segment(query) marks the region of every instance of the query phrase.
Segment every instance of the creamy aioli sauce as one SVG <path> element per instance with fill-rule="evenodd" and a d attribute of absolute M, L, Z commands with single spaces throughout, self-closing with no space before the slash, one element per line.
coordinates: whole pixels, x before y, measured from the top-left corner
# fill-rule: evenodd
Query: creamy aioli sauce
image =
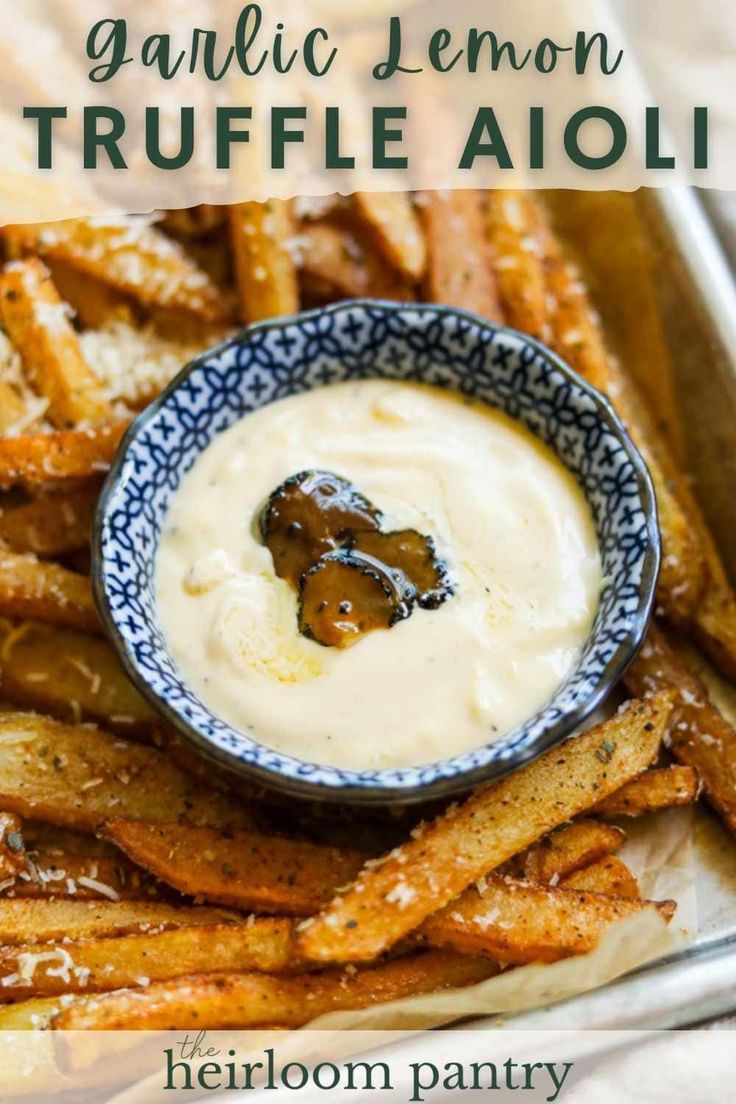
<path fill-rule="evenodd" d="M 460 753 L 500 738 L 544 705 L 570 672 L 592 627 L 603 579 L 593 520 L 582 492 L 555 456 L 520 425 L 488 407 L 424 385 L 373 380 L 333 385 L 267 405 L 216 437 L 184 478 L 167 515 L 156 564 L 158 610 L 170 650 L 188 682 L 217 715 L 264 744 L 306 760 L 357 769 L 421 764 Z M 431 534 L 452 575 L 455 594 L 437 610 L 420 610 L 388 630 L 373 632 L 347 651 L 321 646 L 298 634 L 294 588 L 274 574 L 271 552 L 259 542 L 254 519 L 267 496 L 287 477 L 310 467 L 334 472 L 355 484 L 383 511 L 386 529 L 413 528 Z"/>

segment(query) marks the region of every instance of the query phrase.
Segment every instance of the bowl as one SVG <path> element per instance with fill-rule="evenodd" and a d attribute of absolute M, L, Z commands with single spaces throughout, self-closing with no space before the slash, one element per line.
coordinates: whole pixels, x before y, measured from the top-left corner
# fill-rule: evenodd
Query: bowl
<path fill-rule="evenodd" d="M 647 468 L 608 401 L 546 347 L 526 336 L 460 310 L 439 306 L 348 300 L 334 306 L 254 325 L 191 362 L 127 431 L 105 484 L 95 520 L 93 573 L 95 593 L 102 620 L 130 678 L 160 714 L 209 758 L 260 784 L 306 798 L 346 802 L 410 803 L 445 796 L 504 775 L 564 740 L 592 713 L 635 655 L 648 623 L 658 574 L 660 551 L 655 496 Z M 593 628 L 574 670 L 546 706 L 502 739 L 435 763 L 400 769 L 348 770 L 297 759 L 267 747 L 228 725 L 203 703 L 182 676 L 169 652 L 158 618 L 153 585 L 155 556 L 167 508 L 182 478 L 213 437 L 256 408 L 281 398 L 338 381 L 373 377 L 420 381 L 480 399 L 522 423 L 554 451 L 580 484 L 593 513 L 605 580 Z"/>

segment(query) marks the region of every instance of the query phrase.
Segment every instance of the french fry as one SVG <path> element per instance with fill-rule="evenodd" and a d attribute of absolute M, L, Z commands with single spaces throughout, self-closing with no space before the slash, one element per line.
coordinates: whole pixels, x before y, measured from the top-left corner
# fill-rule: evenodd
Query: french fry
<path fill-rule="evenodd" d="M 589 819 L 582 819 L 562 828 L 539 841 L 523 857 L 522 874 L 526 880 L 540 884 L 556 883 L 560 879 L 613 853 L 621 846 L 625 837 L 621 829 Z"/>
<path fill-rule="evenodd" d="M 0 490 L 24 483 L 36 484 L 68 479 L 84 479 L 105 473 L 109 468 L 121 438 L 127 427 L 127 422 L 117 422 L 106 426 L 0 439 Z"/>
<path fill-rule="evenodd" d="M 13 431 L 26 418 L 26 405 L 18 391 L 7 381 L 0 379 L 0 435 Z"/>
<path fill-rule="evenodd" d="M 4 882 L 10 879 L 14 879 L 16 875 L 26 870 L 26 861 L 25 850 L 22 833 L 22 825 L 19 817 L 12 813 L 0 812 L 0 880 Z"/>
<path fill-rule="evenodd" d="M 329 299 L 370 297 L 377 298 L 389 298 L 402 301 L 412 298 L 411 290 L 404 279 L 383 260 L 370 246 L 360 241 L 349 227 L 327 222 L 306 223 L 300 230 L 297 240 L 301 277 L 322 287 L 324 296 Z"/>
<path fill-rule="evenodd" d="M 51 998 L 25 1000 L 10 1004 L 0 1005 L 0 1032 L 8 1032 L 26 1030 L 42 1030 L 46 1028 L 53 1017 L 65 1003 L 70 1003 L 74 999 L 70 996 L 67 1001 Z"/>
<path fill-rule="evenodd" d="M 618 791 L 594 806 L 591 812 L 601 815 L 612 816 L 637 816 L 649 812 L 674 806 L 692 804 L 698 799 L 699 785 L 697 772 L 693 767 L 682 765 L 673 765 L 665 768 L 650 770 L 628 783 Z"/>
<path fill-rule="evenodd" d="M 417 830 L 412 839 L 377 862 L 368 863 L 352 888 L 300 929 L 297 948 L 307 961 L 361 961 L 381 954 L 425 919 L 483 876 L 526 847 L 641 773 L 656 757 L 673 710 L 674 694 L 667 693 L 644 701 L 636 701 L 608 721 L 550 751 L 516 773 L 479 792 L 460 805 L 451 808 L 431 824 Z"/>
<path fill-rule="evenodd" d="M 91 523 L 99 492 L 99 485 L 95 483 L 81 486 L 54 494 L 38 495 L 26 503 L 0 511 L 0 540 L 10 551 L 48 557 L 62 556 L 89 546 Z"/>
<path fill-rule="evenodd" d="M 0 807 L 28 818 L 43 820 L 62 826 L 91 831 L 112 815 L 152 822 L 180 820 L 196 824 L 239 827 L 251 826 L 252 819 L 247 810 L 210 791 L 175 768 L 156 750 L 121 740 L 91 726 L 72 726 L 31 714 L 4 714 L 0 716 Z"/>
<path fill-rule="evenodd" d="M 504 317 L 508 324 L 521 332 L 548 343 L 551 337 L 543 254 L 540 242 L 541 226 L 539 206 L 528 192 L 495 189 L 487 193 L 488 234 L 493 258 L 493 267 Z"/>
<path fill-rule="evenodd" d="M 639 899 L 641 896 L 637 880 L 625 863 L 616 856 L 608 856 L 565 877 L 560 883 L 562 888 L 581 890 L 621 898 Z"/>
<path fill-rule="evenodd" d="M 0 999 L 59 995 L 65 993 L 105 992 L 126 987 L 142 986 L 191 974 L 258 971 L 269 973 L 283 972 L 293 966 L 291 922 L 284 919 L 251 918 L 247 921 L 182 927 L 151 933 L 138 933 L 55 944 L 24 944 L 0 952 Z"/>
<path fill-rule="evenodd" d="M 162 887 L 146 872 L 125 861 L 122 857 L 110 858 L 69 854 L 54 848 L 54 851 L 25 853 L 23 869 L 17 872 L 12 883 L 3 889 L 3 895 L 12 898 L 64 898 L 76 900 L 137 900 L 170 899 L 174 896 L 166 888 Z"/>
<path fill-rule="evenodd" d="M 197 267 L 178 244 L 141 218 L 130 217 L 115 219 L 75 219 L 52 223 L 7 227 L 2 232 L 14 257 L 35 254 L 52 262 L 61 262 L 90 276 L 147 306 L 169 307 L 197 315 L 207 322 L 222 323 L 228 320 L 220 294 L 204 272 Z"/>
<path fill-rule="evenodd" d="M 236 913 L 229 913 L 225 910 L 200 906 L 141 901 L 83 901 L 60 899 L 41 899 L 33 900 L 0 898 L 0 944 L 9 946 L 22 945 L 30 942 L 41 943 L 67 939 L 90 939 L 116 936 L 134 932 L 148 932 L 166 928 L 234 922 L 241 919 Z"/>
<path fill-rule="evenodd" d="M 36 622 L 26 622 L 20 627 L 0 624 L 0 684 L 5 694 L 19 705 L 26 706 L 51 715 L 61 720 L 78 722 L 94 720 L 123 735 L 137 736 L 150 734 L 158 718 L 125 675 L 111 646 L 87 634 Z"/>
<path fill-rule="evenodd" d="M 471 955 L 484 955 L 507 964 L 547 963 L 593 950 L 610 924 L 645 908 L 654 907 L 668 921 L 674 913 L 674 902 L 653 902 L 611 897 L 587 891 L 538 886 L 497 876 L 488 879 L 482 894 L 475 889 L 468 890 L 458 899 L 424 922 L 418 936 L 431 945 Z"/>
<path fill-rule="evenodd" d="M 133 318 L 132 306 L 128 297 L 96 278 L 62 261 L 54 261 L 47 259 L 46 264 L 50 271 L 55 286 L 62 300 L 70 305 L 77 319 L 85 329 L 97 329 L 119 322 L 130 322 Z"/>
<path fill-rule="evenodd" d="M 23 836 L 27 849 L 41 853 L 45 852 L 89 858 L 105 858 L 113 861 L 121 859 L 120 852 L 111 844 L 86 831 L 63 827 L 38 820 L 27 819 L 23 821 Z"/>
<path fill-rule="evenodd" d="M 92 595 L 90 580 L 59 565 L 38 559 L 34 555 L 8 552 L 0 549 L 0 615 L 24 618 L 29 617 L 94 633 L 102 632 Z"/>
<path fill-rule="evenodd" d="M 229 209 L 230 230 L 238 291 L 240 320 L 246 324 L 277 316 L 293 314 L 300 308 L 296 272 L 289 248 L 289 240 L 293 232 L 289 206 L 284 200 L 271 200 L 265 203 L 251 202 L 235 205 Z"/>
<path fill-rule="evenodd" d="M 492 962 L 445 952 L 424 952 L 349 974 L 337 970 L 315 975 L 275 976 L 255 973 L 208 975 L 193 975 L 168 982 L 155 983 L 142 990 L 118 992 L 75 1000 L 52 1021 L 53 1028 L 61 1030 L 128 1030 L 205 1029 L 240 1029 L 266 1025 L 296 1028 L 325 1013 L 346 1009 L 358 1009 L 444 988 L 461 987 L 482 981 L 498 971 Z"/>
<path fill-rule="evenodd" d="M 182 893 L 249 910 L 299 916 L 309 915 L 329 902 L 338 887 L 353 880 L 367 859 L 365 853 L 254 833 L 222 833 L 212 829 L 175 824 L 156 825 L 114 819 L 103 825 L 103 836 L 117 844 L 130 859 Z"/>
<path fill-rule="evenodd" d="M 667 687 L 675 688 L 678 694 L 677 717 L 669 732 L 667 746 L 678 761 L 696 770 L 705 797 L 732 833 L 736 834 L 736 732 L 710 700 L 700 679 L 682 663 L 662 632 L 655 625 L 650 625 L 644 644 L 625 676 L 626 686 L 635 693 L 656 693 Z"/>
<path fill-rule="evenodd" d="M 430 301 L 462 308 L 476 313 L 492 321 L 500 321 L 502 317 L 495 280 L 491 264 L 491 254 L 485 231 L 485 219 L 482 193 L 470 190 L 454 190 L 443 192 L 421 192 L 417 197 L 417 205 L 426 235 L 428 260 L 425 281 L 425 294 Z"/>
<path fill-rule="evenodd" d="M 417 281 L 423 276 L 426 266 L 427 256 L 426 245 L 421 225 L 408 194 L 399 192 L 357 192 L 352 199 L 358 215 L 364 222 L 386 260 L 402 273 L 410 281 Z"/>
<path fill-rule="evenodd" d="M 20 353 L 26 373 L 35 390 L 47 400 L 46 416 L 53 425 L 62 429 L 84 422 L 94 425 L 112 420 L 110 408 L 102 399 L 97 379 L 83 357 L 78 338 L 69 321 L 67 305 L 60 298 L 45 266 L 35 257 L 24 261 L 12 262 L 0 273 L 0 316 L 7 332 Z"/>

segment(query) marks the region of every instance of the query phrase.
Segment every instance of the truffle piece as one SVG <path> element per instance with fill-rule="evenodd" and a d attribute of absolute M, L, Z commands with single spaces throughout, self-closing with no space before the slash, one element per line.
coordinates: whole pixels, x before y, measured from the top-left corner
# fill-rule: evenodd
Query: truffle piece
<path fill-rule="evenodd" d="M 402 571 L 388 567 L 369 555 L 342 549 L 324 555 L 302 575 L 300 588 L 299 629 L 302 634 L 322 645 L 341 648 L 350 647 L 373 629 L 387 629 L 410 615 L 416 596 L 416 589 Z"/>
<path fill-rule="evenodd" d="M 348 534 L 378 528 L 381 520 L 381 512 L 349 482 L 331 472 L 310 470 L 289 477 L 271 494 L 260 515 L 260 531 L 263 542 L 271 552 L 276 573 L 296 587 L 303 573 L 323 555 L 339 547 Z"/>
<path fill-rule="evenodd" d="M 385 532 L 376 530 L 352 534 L 346 545 L 352 550 L 370 555 L 389 567 L 399 569 L 409 578 L 416 588 L 418 605 L 426 609 L 435 609 L 454 593 L 446 564 L 438 558 L 432 538 L 410 529 Z"/>

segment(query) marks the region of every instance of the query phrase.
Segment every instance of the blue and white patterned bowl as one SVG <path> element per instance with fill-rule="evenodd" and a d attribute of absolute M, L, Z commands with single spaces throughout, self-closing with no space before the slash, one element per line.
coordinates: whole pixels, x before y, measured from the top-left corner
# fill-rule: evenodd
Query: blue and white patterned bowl
<path fill-rule="evenodd" d="M 608 402 L 546 348 L 527 337 L 458 310 L 433 306 L 354 301 L 251 327 L 186 367 L 156 402 L 141 415 L 126 434 L 104 488 L 96 520 L 94 578 L 97 602 L 107 629 L 132 680 L 165 718 L 210 758 L 261 783 L 301 796 L 350 802 L 418 801 L 463 790 L 508 772 L 561 741 L 593 711 L 633 657 L 646 628 L 656 584 L 660 554 L 655 498 L 648 471 Z M 341 380 L 375 377 L 422 381 L 479 398 L 517 419 L 553 449 L 574 475 L 592 507 L 606 579 L 593 629 L 576 668 L 546 707 L 501 740 L 452 758 L 414 768 L 350 771 L 299 760 L 263 746 L 217 717 L 185 682 L 169 652 L 159 622 L 153 586 L 154 560 L 165 514 L 182 478 L 213 437 L 253 410 L 275 400 Z"/>

